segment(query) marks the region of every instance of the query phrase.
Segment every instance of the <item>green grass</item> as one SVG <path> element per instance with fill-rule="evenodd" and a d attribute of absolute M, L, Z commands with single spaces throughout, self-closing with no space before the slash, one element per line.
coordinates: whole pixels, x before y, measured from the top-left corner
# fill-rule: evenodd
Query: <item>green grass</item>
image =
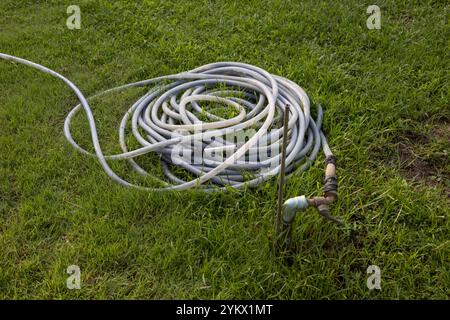
<path fill-rule="evenodd" d="M 342 228 L 323 220 L 312 208 L 300 215 L 295 224 L 292 265 L 270 249 L 274 234 L 273 219 L 276 208 L 276 182 L 268 183 L 254 190 L 207 195 L 194 192 L 159 194 L 126 189 L 111 182 L 95 160 L 76 153 L 65 140 L 62 130 L 64 118 L 78 100 L 60 81 L 29 68 L 0 60 L 0 298 L 138 298 L 381 299 L 448 299 L 450 290 L 449 159 L 449 8 L 444 1 L 376 1 L 382 12 L 382 30 L 367 30 L 366 25 L 368 1 L 190 1 L 88 1 L 0 1 L 0 51 L 41 63 L 67 76 L 88 96 L 113 86 L 186 70 L 215 61 L 240 61 L 256 65 L 299 83 L 325 110 L 324 127 L 338 160 L 339 200 L 331 210 L 347 222 Z M 117 150 L 117 121 L 139 93 L 132 91 L 92 103 L 102 142 L 107 153 Z M 321 194 L 323 175 L 323 155 L 311 169 L 288 182 L 286 196 Z M 68 30 L 65 25 L 67 5 L 78 4 L 82 12 L 82 30 Z M 366 289 L 367 267 L 373 263 L 382 269 L 381 291 Z M 81 266 L 81 290 L 66 289 L 66 268 L 73 264 Z M 84 147 L 91 148 L 82 115 L 74 125 L 74 133 Z M 129 172 L 125 166 L 116 166 L 121 173 Z M 149 157 L 150 167 L 158 159 Z"/>

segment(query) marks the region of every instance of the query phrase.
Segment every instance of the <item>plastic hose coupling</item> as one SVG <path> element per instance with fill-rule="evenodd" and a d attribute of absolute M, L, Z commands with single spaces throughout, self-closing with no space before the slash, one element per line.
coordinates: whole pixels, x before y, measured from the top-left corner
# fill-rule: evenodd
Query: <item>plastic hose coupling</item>
<path fill-rule="evenodd" d="M 286 200 L 283 206 L 284 207 L 283 218 L 283 225 L 287 226 L 292 223 L 295 217 L 297 211 L 302 210 L 307 208 L 309 204 L 308 203 L 307 199 L 304 195 L 296 197 Z"/>

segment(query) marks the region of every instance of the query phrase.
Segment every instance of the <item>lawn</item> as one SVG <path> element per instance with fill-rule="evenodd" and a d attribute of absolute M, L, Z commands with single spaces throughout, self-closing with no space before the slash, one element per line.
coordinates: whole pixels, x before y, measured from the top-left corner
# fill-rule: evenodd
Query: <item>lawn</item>
<path fill-rule="evenodd" d="M 294 226 L 291 260 L 272 250 L 276 204 L 276 180 L 252 189 L 209 194 L 193 191 L 154 193 L 125 188 L 110 181 L 96 160 L 78 153 L 64 140 L 63 120 L 78 100 L 61 81 L 22 65 L 0 60 L 0 299 L 104 299 L 192 299 L 448 299 L 450 292 L 450 175 L 449 38 L 449 6 L 443 1 L 282 1 L 87 1 L 1 0 L 0 5 L 0 51 L 43 64 L 68 77 L 88 96 L 118 85 L 183 71 L 215 61 L 237 61 L 253 64 L 301 84 L 314 102 L 320 102 L 324 109 L 324 129 L 338 161 L 339 197 L 331 212 L 346 221 L 341 227 L 322 219 L 313 208 L 299 215 Z M 117 152 L 117 123 L 128 108 L 146 89 L 133 89 L 91 102 L 105 153 Z M 320 194 L 323 182 L 324 156 L 320 155 L 309 170 L 293 177 L 286 186 L 285 197 Z M 74 135 L 86 149 L 93 150 L 83 113 L 74 120 Z M 66 28 L 67 5 L 78 4 L 81 10 L 81 30 Z M 81 268 L 81 290 L 70 290 L 66 287 L 67 267 L 74 264 Z M 381 29 L 368 30 L 366 8 L 373 3 L 381 8 Z M 381 270 L 381 290 L 369 290 L 366 284 L 368 265 L 377 265 Z M 160 170 L 156 156 L 144 159 L 156 171 Z M 130 171 L 125 163 L 114 166 L 125 177 Z"/>

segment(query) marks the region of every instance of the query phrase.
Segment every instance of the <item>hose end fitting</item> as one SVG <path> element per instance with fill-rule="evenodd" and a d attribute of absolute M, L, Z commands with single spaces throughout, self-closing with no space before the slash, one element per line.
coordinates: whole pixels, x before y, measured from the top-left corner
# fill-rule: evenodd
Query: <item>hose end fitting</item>
<path fill-rule="evenodd" d="M 285 248 L 289 248 L 292 240 L 291 233 L 291 228 L 297 212 L 300 210 L 303 210 L 307 208 L 309 204 L 306 197 L 303 195 L 286 200 L 283 205 L 284 209 L 282 219 L 282 230 L 283 228 L 282 234 L 284 234 L 284 244 Z"/>
<path fill-rule="evenodd" d="M 329 155 L 331 156 L 327 156 L 325 161 L 326 163 L 326 169 L 324 183 L 323 192 L 324 190 L 324 195 L 326 198 L 331 197 L 335 200 L 337 199 L 338 183 L 338 181 L 336 177 L 336 157 L 333 155 Z"/>
<path fill-rule="evenodd" d="M 324 197 L 316 197 L 308 199 L 309 204 L 317 208 L 320 215 L 329 220 L 339 224 L 343 223 L 341 220 L 336 218 L 331 215 L 329 209 L 329 205 L 330 205 L 337 200 L 338 182 L 336 175 L 336 157 L 332 155 L 328 155 L 325 160 L 326 164 L 325 176 L 323 189 L 324 193 Z"/>
<path fill-rule="evenodd" d="M 330 155 L 326 157 L 325 161 L 327 165 L 330 164 L 332 164 L 336 166 L 336 157 L 334 155 Z"/>
<path fill-rule="evenodd" d="M 325 196 L 330 195 L 332 195 L 337 196 L 338 184 L 337 178 L 334 176 L 328 176 L 330 177 L 326 177 L 324 181 L 324 188 L 323 188 Z"/>
<path fill-rule="evenodd" d="M 284 206 L 283 219 L 283 224 L 288 225 L 292 223 L 298 210 L 302 210 L 308 207 L 308 203 L 307 198 L 303 195 L 299 196 L 286 200 L 283 206 Z"/>

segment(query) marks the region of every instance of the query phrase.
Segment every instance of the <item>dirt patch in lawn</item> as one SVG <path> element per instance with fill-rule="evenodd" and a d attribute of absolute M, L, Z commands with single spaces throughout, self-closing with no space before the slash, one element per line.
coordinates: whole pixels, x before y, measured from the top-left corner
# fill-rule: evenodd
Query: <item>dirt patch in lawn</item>
<path fill-rule="evenodd" d="M 450 126 L 449 122 L 442 122 L 431 127 L 427 134 L 410 131 L 403 132 L 397 139 L 395 146 L 400 164 L 400 172 L 407 180 L 423 183 L 429 186 L 435 186 L 442 185 L 448 197 L 450 197 L 450 183 L 449 160 Z"/>

